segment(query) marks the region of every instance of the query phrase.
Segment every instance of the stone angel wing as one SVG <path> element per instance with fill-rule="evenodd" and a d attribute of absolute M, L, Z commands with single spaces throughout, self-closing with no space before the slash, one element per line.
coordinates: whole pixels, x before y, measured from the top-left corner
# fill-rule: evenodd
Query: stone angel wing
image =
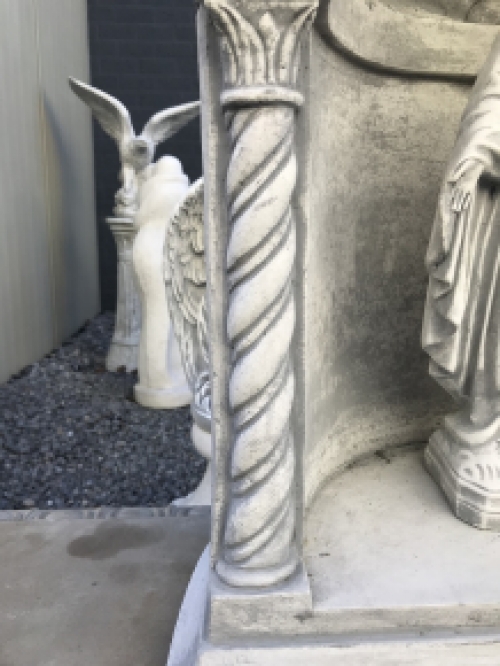
<path fill-rule="evenodd" d="M 175 334 L 178 341 L 185 372 L 190 386 L 194 389 L 198 377 L 209 369 L 206 301 L 206 278 L 203 217 L 204 187 L 204 179 L 199 179 L 190 188 L 184 200 L 180 203 L 167 228 L 165 247 L 165 280 L 170 312 Z"/>
<path fill-rule="evenodd" d="M 155 145 L 169 138 L 178 132 L 185 125 L 200 114 L 200 102 L 192 102 L 161 111 L 152 116 L 145 126 L 140 136 L 151 141 Z"/>
<path fill-rule="evenodd" d="M 125 106 L 117 99 L 102 91 L 69 76 L 69 84 L 73 92 L 83 101 L 89 106 L 93 114 L 105 132 L 109 134 L 120 145 L 134 138 L 135 134 L 129 113 Z"/>

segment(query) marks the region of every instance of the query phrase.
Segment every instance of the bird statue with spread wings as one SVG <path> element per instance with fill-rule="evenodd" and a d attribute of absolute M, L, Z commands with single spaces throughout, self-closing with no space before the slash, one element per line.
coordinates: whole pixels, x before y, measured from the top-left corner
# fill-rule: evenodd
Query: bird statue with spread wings
<path fill-rule="evenodd" d="M 210 505 L 211 501 L 211 390 L 209 370 L 209 344 L 207 326 L 206 290 L 207 281 L 205 259 L 203 209 L 204 211 L 204 180 L 199 178 L 189 189 L 185 197 L 168 223 L 164 251 L 165 282 L 170 313 L 174 330 L 179 346 L 185 373 L 193 395 L 191 410 L 194 422 L 192 430 L 192 440 L 195 447 L 209 462 L 203 479 L 196 490 L 187 497 L 174 502 L 179 506 Z"/>
<path fill-rule="evenodd" d="M 70 77 L 69 84 L 73 92 L 89 106 L 100 125 L 117 143 L 121 164 L 120 178 L 122 186 L 115 196 L 115 204 L 114 214 L 118 217 L 133 217 L 138 210 L 138 192 L 141 181 L 147 178 L 149 165 L 152 163 L 157 145 L 175 134 L 191 120 L 199 115 L 200 104 L 196 101 L 161 111 L 152 116 L 143 129 L 139 137 L 135 134 L 129 112 L 119 100 L 96 88 Z"/>

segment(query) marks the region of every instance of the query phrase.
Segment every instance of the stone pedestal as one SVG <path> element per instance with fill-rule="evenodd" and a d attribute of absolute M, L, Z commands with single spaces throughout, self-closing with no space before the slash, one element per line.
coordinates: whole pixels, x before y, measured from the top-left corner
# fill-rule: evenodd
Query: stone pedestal
<path fill-rule="evenodd" d="M 207 274 L 212 401 L 213 491 L 211 544 L 194 575 L 180 616 L 168 666 L 207 666 L 296 664 L 358 666 L 444 666 L 450 663 L 496 666 L 500 649 L 500 590 L 496 570 L 497 538 L 456 522 L 422 465 L 422 452 L 411 451 L 415 442 L 425 442 L 449 410 L 451 401 L 431 382 L 419 343 L 427 277 L 423 263 L 442 173 L 471 86 L 496 34 L 496 28 L 399 10 L 396 3 L 353 1 L 204 0 L 199 16 L 200 77 L 202 94 Z M 400 457 L 389 452 L 393 445 L 404 449 Z"/>
<path fill-rule="evenodd" d="M 310 609 L 286 608 L 281 588 L 253 593 L 253 603 L 246 603 L 211 578 L 209 552 L 202 557 L 188 589 L 174 637 L 168 666 L 232 666 L 240 662 L 254 666 L 296 665 L 329 666 L 400 666 L 497 665 L 500 652 L 500 580 L 496 573 L 500 549 L 500 540 L 485 532 L 473 530 L 450 517 L 446 501 L 422 466 L 422 450 L 389 450 L 384 458 L 376 456 L 358 465 L 322 489 L 310 513 L 304 537 L 304 561 L 311 587 Z M 208 612 L 216 615 L 209 623 Z"/>
<path fill-rule="evenodd" d="M 106 221 L 112 232 L 116 242 L 118 262 L 117 267 L 117 300 L 114 333 L 106 359 L 106 367 L 108 371 L 114 372 L 119 368 L 123 367 L 129 372 L 137 369 L 138 359 L 138 349 L 141 326 L 140 304 L 132 263 L 132 246 L 137 230 L 132 218 L 107 217 Z"/>

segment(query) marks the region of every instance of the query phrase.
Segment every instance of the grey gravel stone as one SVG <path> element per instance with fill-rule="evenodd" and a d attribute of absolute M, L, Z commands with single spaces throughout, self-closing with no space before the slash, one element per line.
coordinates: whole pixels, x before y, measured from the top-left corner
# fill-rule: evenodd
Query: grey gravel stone
<path fill-rule="evenodd" d="M 165 411 L 149 410 L 137 405 L 132 398 L 136 375 L 123 372 L 109 373 L 105 371 L 104 358 L 112 334 L 113 316 L 108 313 L 97 317 L 60 348 L 35 364 L 24 369 L 0 388 L 0 510 L 55 509 L 106 507 L 162 507 L 193 490 L 202 478 L 206 463 L 190 444 L 190 408 Z"/>

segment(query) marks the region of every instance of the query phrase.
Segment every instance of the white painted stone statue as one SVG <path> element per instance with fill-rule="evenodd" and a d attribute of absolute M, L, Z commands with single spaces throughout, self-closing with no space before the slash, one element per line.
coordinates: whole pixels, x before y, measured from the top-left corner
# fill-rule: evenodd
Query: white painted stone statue
<path fill-rule="evenodd" d="M 164 279 L 164 248 L 166 232 L 170 220 L 178 204 L 185 196 L 190 183 L 182 169 L 182 165 L 175 157 L 166 156 L 150 166 L 148 179 L 140 186 L 140 206 L 135 218 L 138 230 L 133 249 L 133 264 L 141 298 L 142 326 L 139 350 L 138 381 L 133 390 L 138 404 L 155 409 L 170 409 L 189 404 L 191 400 L 191 393 L 184 371 L 169 312 Z"/>
<path fill-rule="evenodd" d="M 191 406 L 193 421 L 191 435 L 193 444 L 197 451 L 209 461 L 203 479 L 195 490 L 187 496 L 173 502 L 178 506 L 202 506 L 211 504 L 211 392 L 209 370 L 209 350 L 207 324 L 206 295 L 206 277 L 203 216 L 204 196 L 204 184 L 202 178 L 191 186 L 184 200 L 179 206 L 168 226 L 165 247 L 165 281 L 171 318 L 180 349 L 184 369 L 193 396 Z"/>
<path fill-rule="evenodd" d="M 153 115 L 144 127 L 140 135 L 136 136 L 128 110 L 119 100 L 100 90 L 70 77 L 69 83 L 72 89 L 90 108 L 103 129 L 117 142 L 121 165 L 120 177 L 122 186 L 115 195 L 116 204 L 114 212 L 117 217 L 133 217 L 138 210 L 140 185 L 148 176 L 148 167 L 152 163 L 157 145 L 175 134 L 187 123 L 199 115 L 199 102 L 193 102 L 161 111 Z"/>
<path fill-rule="evenodd" d="M 117 273 L 117 302 L 114 333 L 106 359 L 106 366 L 109 371 L 114 371 L 123 366 L 128 372 L 138 368 L 138 350 L 141 327 L 140 303 L 132 263 L 132 246 L 137 230 L 135 219 L 139 203 L 139 187 L 148 177 L 156 146 L 174 134 L 199 113 L 199 103 L 190 103 L 162 111 L 154 115 L 146 124 L 140 135 L 136 138 L 129 112 L 121 102 L 107 93 L 70 77 L 69 84 L 74 93 L 88 105 L 101 126 L 117 143 L 121 165 L 120 178 L 122 186 L 115 195 L 114 217 L 106 218 L 116 242 L 118 258 Z"/>
<path fill-rule="evenodd" d="M 212 445 L 211 538 L 188 587 L 172 643 L 168 666 L 286 665 L 291 666 L 447 666 L 451 664 L 498 666 L 500 647 L 500 541 L 489 532 L 469 529 L 451 516 L 445 498 L 422 466 L 423 444 L 451 409 L 451 399 L 428 375 L 419 340 L 426 285 L 422 259 L 428 241 L 438 181 L 446 163 L 465 101 L 499 31 L 495 25 L 468 22 L 473 10 L 491 8 L 491 3 L 454 0 L 202 0 L 198 15 L 204 168 L 204 235 Z M 484 202 L 485 223 L 475 227 L 477 236 L 498 233 L 490 222 L 497 197 L 486 198 L 487 179 L 481 178 L 472 207 Z M 202 248 L 187 225 L 177 255 L 194 268 L 192 247 Z M 494 271 L 493 245 L 485 245 L 483 271 Z M 200 294 L 193 286 L 192 312 L 199 312 Z M 497 138 L 491 136 L 487 147 L 494 152 Z M 472 110 L 471 122 L 483 122 Z"/>
<path fill-rule="evenodd" d="M 457 139 L 446 170 L 426 260 L 430 278 L 423 327 L 422 344 L 430 359 L 430 375 L 461 403 L 461 411 L 446 417 L 444 424 L 431 438 L 425 457 L 427 466 L 447 496 L 457 516 L 476 527 L 500 530 L 500 201 L 500 37 L 479 76 L 462 119 Z"/>

